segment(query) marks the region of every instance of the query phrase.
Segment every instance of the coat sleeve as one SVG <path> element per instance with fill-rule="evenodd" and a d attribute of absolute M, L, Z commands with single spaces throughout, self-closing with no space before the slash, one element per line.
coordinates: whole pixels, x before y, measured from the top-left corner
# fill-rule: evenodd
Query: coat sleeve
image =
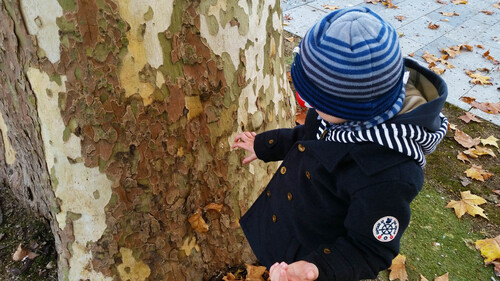
<path fill-rule="evenodd" d="M 276 161 L 283 160 L 286 154 L 295 142 L 303 137 L 305 132 L 305 125 L 299 125 L 292 129 L 278 129 L 267 131 L 257 135 L 254 142 L 254 150 L 257 157 L 265 162 Z"/>
<path fill-rule="evenodd" d="M 398 254 L 400 239 L 410 220 L 410 203 L 419 192 L 421 187 L 399 181 L 397 182 L 384 182 L 359 190 L 352 196 L 350 206 L 344 224 L 347 231 L 345 236 L 339 237 L 333 244 L 322 245 L 303 259 L 316 265 L 319 270 L 319 280 L 340 280 L 344 281 L 375 278 L 381 270 L 387 269 L 391 264 L 393 258 Z M 394 238 L 388 242 L 382 242 L 377 239 L 378 234 L 375 234 L 375 226 L 385 226 L 387 218 L 396 219 L 398 230 Z M 387 226 L 394 227 L 394 225 L 387 224 Z"/>

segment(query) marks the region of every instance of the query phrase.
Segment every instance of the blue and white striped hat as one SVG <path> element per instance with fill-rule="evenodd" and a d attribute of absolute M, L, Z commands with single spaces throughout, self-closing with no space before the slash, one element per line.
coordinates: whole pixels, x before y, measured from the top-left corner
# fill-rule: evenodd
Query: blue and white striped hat
<path fill-rule="evenodd" d="M 381 123 L 397 114 L 401 109 L 404 98 L 404 85 L 403 81 L 404 65 L 398 40 L 398 35 L 393 26 L 386 22 L 378 15 L 366 7 L 354 7 L 334 11 L 315 24 L 306 34 L 300 44 L 300 51 L 295 57 L 291 71 L 293 83 L 301 98 L 317 110 L 333 116 L 349 120 L 369 122 L 372 126 Z"/>

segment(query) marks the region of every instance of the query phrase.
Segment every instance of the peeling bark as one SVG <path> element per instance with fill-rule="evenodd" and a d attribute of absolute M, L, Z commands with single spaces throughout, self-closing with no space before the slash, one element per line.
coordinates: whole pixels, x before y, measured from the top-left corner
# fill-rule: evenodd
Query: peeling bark
<path fill-rule="evenodd" d="M 202 280 L 218 269 L 255 259 L 237 222 L 270 178 L 273 169 L 261 163 L 242 168 L 239 153 L 229 150 L 234 135 L 242 130 L 262 130 L 291 125 L 294 113 L 282 58 L 281 17 L 278 0 L 245 1 L 227 0 L 212 1 L 64 0 L 42 2 L 22 0 L 23 5 L 13 1 L 0 2 L 0 39 L 10 37 L 0 41 L 0 76 L 3 97 L 0 103 L 0 129 L 4 146 L 0 151 L 0 175 L 11 182 L 17 181 L 8 171 L 24 172 L 17 178 L 32 177 L 35 170 L 45 185 L 32 192 L 41 214 L 50 218 L 58 241 L 60 280 Z M 43 42 L 44 29 L 58 30 L 56 44 L 49 45 Z M 53 19 L 42 14 L 49 2 L 54 11 L 63 11 Z M 10 95 L 9 83 L 17 86 L 20 78 L 23 84 Z M 3 71 L 9 61 L 15 61 L 15 69 Z M 31 130 L 33 138 L 16 135 Z M 26 201 L 26 193 L 18 192 L 20 198 Z M 28 153 L 35 145 L 36 157 Z M 8 12 L 8 5 L 15 6 L 14 12 Z M 27 115 L 30 123 L 20 123 Z M 39 166 L 25 168 L 26 163 Z"/>

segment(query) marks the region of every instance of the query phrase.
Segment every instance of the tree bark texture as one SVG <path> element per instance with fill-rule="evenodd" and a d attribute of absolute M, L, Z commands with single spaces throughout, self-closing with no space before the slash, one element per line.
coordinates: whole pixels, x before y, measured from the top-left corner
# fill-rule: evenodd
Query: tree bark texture
<path fill-rule="evenodd" d="M 288 87 L 282 55 L 281 14 L 278 0 L 245 1 L 241 0 L 183 1 L 147 0 L 0 0 L 0 128 L 2 139 L 0 153 L 0 176 L 22 202 L 51 220 L 59 255 L 59 279 L 64 280 L 201 280 L 217 270 L 254 259 L 237 221 L 255 199 L 274 171 L 275 166 L 256 163 L 244 167 L 240 164 L 242 153 L 229 150 L 233 137 L 243 130 L 258 131 L 293 125 L 294 103 Z"/>

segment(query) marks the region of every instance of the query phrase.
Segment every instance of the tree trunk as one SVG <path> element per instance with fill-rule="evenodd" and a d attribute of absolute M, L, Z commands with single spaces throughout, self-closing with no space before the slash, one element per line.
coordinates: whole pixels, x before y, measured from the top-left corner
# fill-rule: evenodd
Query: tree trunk
<path fill-rule="evenodd" d="M 261 131 L 283 126 L 291 126 L 294 118 L 294 103 L 287 82 L 282 54 L 281 13 L 278 0 L 243 1 L 229 0 L 196 1 L 134 0 L 0 0 L 0 176 L 24 204 L 50 219 L 59 256 L 59 280 L 201 280 L 219 269 L 254 259 L 237 221 L 256 198 L 273 173 L 275 166 L 258 163 L 241 166 L 242 153 L 230 150 L 233 137 L 242 130 Z"/>

